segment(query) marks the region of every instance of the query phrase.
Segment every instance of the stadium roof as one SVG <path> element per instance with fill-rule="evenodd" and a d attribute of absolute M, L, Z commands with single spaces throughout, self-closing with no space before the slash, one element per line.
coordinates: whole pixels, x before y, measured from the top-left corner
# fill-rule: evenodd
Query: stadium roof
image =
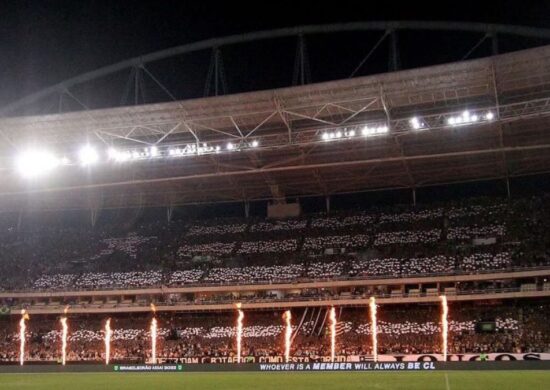
<path fill-rule="evenodd" d="M 38 116 L 0 118 L 0 145 L 2 185 L 0 189 L 0 210 L 158 206 L 335 194 L 376 189 L 409 188 L 466 181 L 512 177 L 550 171 L 550 46 L 480 59 L 357 78 L 272 90 L 165 103 Z M 87 142 L 102 150 L 113 146 L 129 150 L 154 146 L 165 148 L 194 144 L 225 145 L 230 141 L 238 146 L 233 150 L 174 158 L 148 159 L 123 163 L 106 162 L 93 167 L 67 166 L 44 178 L 31 182 L 19 177 L 13 169 L 12 160 L 18 151 L 33 143 L 69 155 Z M 363 128 L 388 127 L 388 133 L 361 136 Z M 453 118 L 461 117 L 466 110 L 475 120 L 455 123 Z M 356 134 L 326 141 L 322 134 Z M 259 143 L 258 147 L 246 147 L 253 139 Z M 417 117 L 418 129 L 410 121 Z"/>

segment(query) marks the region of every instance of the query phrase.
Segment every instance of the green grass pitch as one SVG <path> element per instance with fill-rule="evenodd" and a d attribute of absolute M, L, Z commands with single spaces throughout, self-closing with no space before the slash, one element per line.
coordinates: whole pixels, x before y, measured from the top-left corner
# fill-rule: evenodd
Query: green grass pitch
<path fill-rule="evenodd" d="M 550 371 L 441 371 L 437 372 L 414 372 L 312 373 L 281 372 L 273 373 L 220 373 L 71 373 L 23 374 L 0 374 L 0 390 L 14 389 L 99 390 L 110 389 L 148 390 L 161 389 L 221 389 L 225 390 L 264 389 L 284 390 L 321 389 L 379 389 L 428 390 L 432 389 L 445 390 L 463 389 L 498 390 L 527 390 L 550 389 Z"/>

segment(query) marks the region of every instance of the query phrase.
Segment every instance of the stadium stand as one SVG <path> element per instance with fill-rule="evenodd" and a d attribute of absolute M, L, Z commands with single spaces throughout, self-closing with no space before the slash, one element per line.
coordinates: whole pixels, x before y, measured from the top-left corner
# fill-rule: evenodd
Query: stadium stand
<path fill-rule="evenodd" d="M 547 236 L 548 195 L 542 195 L 536 198 L 515 200 L 508 204 L 495 199 L 478 199 L 462 205 L 450 204 L 404 209 L 400 212 L 385 210 L 360 211 L 279 221 L 240 220 L 233 218 L 226 223 L 223 219 L 184 223 L 178 221 L 168 224 L 156 220 L 138 223 L 128 228 L 109 224 L 92 229 L 36 225 L 20 227 L 5 225 L 0 233 L 0 285 L 2 290 L 101 289 L 193 284 L 278 282 L 301 279 L 358 278 L 465 273 L 524 268 L 548 265 Z"/>

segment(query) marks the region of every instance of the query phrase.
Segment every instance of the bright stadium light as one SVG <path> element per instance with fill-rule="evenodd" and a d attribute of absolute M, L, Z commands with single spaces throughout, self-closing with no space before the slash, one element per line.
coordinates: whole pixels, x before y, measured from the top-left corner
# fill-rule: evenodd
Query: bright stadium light
<path fill-rule="evenodd" d="M 151 157 L 157 157 L 159 155 L 159 151 L 157 147 L 156 146 L 152 146 L 151 148 L 150 146 L 149 153 Z"/>
<path fill-rule="evenodd" d="M 119 151 L 114 148 L 109 148 L 107 152 L 109 159 L 113 160 L 117 162 L 123 162 L 128 160 L 132 157 L 131 156 L 130 152 L 126 151 Z"/>
<path fill-rule="evenodd" d="M 337 130 L 332 132 L 325 132 L 321 133 L 321 139 L 324 141 L 328 141 L 341 139 L 350 138 L 354 137 L 357 133 L 356 130 L 350 130 L 345 129 L 341 130 Z"/>
<path fill-rule="evenodd" d="M 110 160 L 111 159 L 116 160 L 119 152 L 114 148 L 110 148 L 107 150 L 107 154 Z"/>
<path fill-rule="evenodd" d="M 251 144 L 252 147 L 255 148 L 259 146 L 259 142 L 257 140 L 253 140 Z"/>
<path fill-rule="evenodd" d="M 233 150 L 234 148 L 234 144 L 230 142 L 229 142 L 226 147 L 228 151 L 229 150 Z"/>
<path fill-rule="evenodd" d="M 116 161 L 120 162 L 124 162 L 129 160 L 131 159 L 131 155 L 130 152 L 126 151 L 122 152 L 119 152 L 116 157 Z"/>
<path fill-rule="evenodd" d="M 478 113 L 470 113 L 470 111 L 466 110 L 459 115 L 454 116 L 450 116 L 447 120 L 447 124 L 451 126 L 468 125 L 482 121 L 491 121 L 494 117 L 493 113 L 490 111 L 483 115 L 481 115 Z"/>
<path fill-rule="evenodd" d="M 89 145 L 82 147 L 79 152 L 78 155 L 81 164 L 86 166 L 95 164 L 99 159 L 99 158 L 98 154 L 94 148 Z"/>
<path fill-rule="evenodd" d="M 388 125 L 374 126 L 372 127 L 367 125 L 362 128 L 361 133 L 364 136 L 369 136 L 383 134 L 388 133 L 389 129 Z"/>
<path fill-rule="evenodd" d="M 411 127 L 415 130 L 419 130 L 425 127 L 425 125 L 418 117 L 414 117 L 409 120 Z"/>
<path fill-rule="evenodd" d="M 25 178 L 35 178 L 46 174 L 55 168 L 60 164 L 60 160 L 55 157 L 52 153 L 42 150 L 28 150 L 19 155 L 16 160 L 16 167 L 18 172 Z"/>

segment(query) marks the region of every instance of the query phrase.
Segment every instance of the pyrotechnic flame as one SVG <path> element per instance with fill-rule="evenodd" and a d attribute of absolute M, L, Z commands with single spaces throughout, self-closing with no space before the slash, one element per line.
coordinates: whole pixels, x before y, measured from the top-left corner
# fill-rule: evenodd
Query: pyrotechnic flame
<path fill-rule="evenodd" d="M 68 311 L 70 306 L 68 304 L 64 309 L 64 314 L 66 315 Z"/>
<path fill-rule="evenodd" d="M 330 322 L 331 344 L 331 361 L 332 363 L 335 359 L 335 352 L 336 330 L 336 323 L 337 325 L 335 308 L 333 306 L 330 310 L 330 316 L 329 314 Z"/>
<path fill-rule="evenodd" d="M 155 317 L 153 317 L 151 323 L 150 329 L 151 337 L 152 350 L 152 354 L 151 361 L 152 359 L 152 364 L 156 364 L 157 360 L 156 355 L 157 332 L 157 321 Z"/>
<path fill-rule="evenodd" d="M 369 301 L 371 328 L 372 349 L 373 353 L 373 358 L 376 363 L 378 360 L 378 355 L 377 322 L 377 307 L 375 297 L 370 297 Z"/>
<path fill-rule="evenodd" d="M 108 365 L 110 360 L 110 348 L 112 332 L 110 325 L 111 318 L 108 318 L 105 324 L 105 364 Z"/>
<path fill-rule="evenodd" d="M 442 349 L 443 353 L 444 361 L 447 361 L 448 347 L 448 308 L 447 299 L 444 295 L 439 297 L 441 301 L 442 311 L 441 317 L 442 329 Z"/>
<path fill-rule="evenodd" d="M 26 339 L 25 338 L 26 325 L 24 321 L 29 320 L 29 315 L 27 314 L 25 309 L 21 309 L 21 318 L 19 323 L 20 329 L 20 365 L 24 365 L 25 344 Z"/>
<path fill-rule="evenodd" d="M 150 307 L 153 313 L 156 313 L 156 306 L 152 303 L 151 302 Z"/>
<path fill-rule="evenodd" d="M 285 362 L 289 362 L 290 358 L 290 354 L 291 340 L 292 333 L 291 318 L 292 318 L 290 310 L 286 310 L 283 316 L 286 325 L 285 330 Z"/>
<path fill-rule="evenodd" d="M 237 328 L 237 363 L 241 363 L 241 353 L 243 324 L 244 314 L 242 310 L 240 310 L 241 306 L 241 304 L 239 303 L 235 305 L 238 309 Z"/>
<path fill-rule="evenodd" d="M 67 340 L 68 327 L 67 322 L 67 317 L 61 317 L 60 321 L 62 326 L 62 365 L 66 365 L 66 360 Z M 66 307 L 65 314 L 67 309 Z"/>

